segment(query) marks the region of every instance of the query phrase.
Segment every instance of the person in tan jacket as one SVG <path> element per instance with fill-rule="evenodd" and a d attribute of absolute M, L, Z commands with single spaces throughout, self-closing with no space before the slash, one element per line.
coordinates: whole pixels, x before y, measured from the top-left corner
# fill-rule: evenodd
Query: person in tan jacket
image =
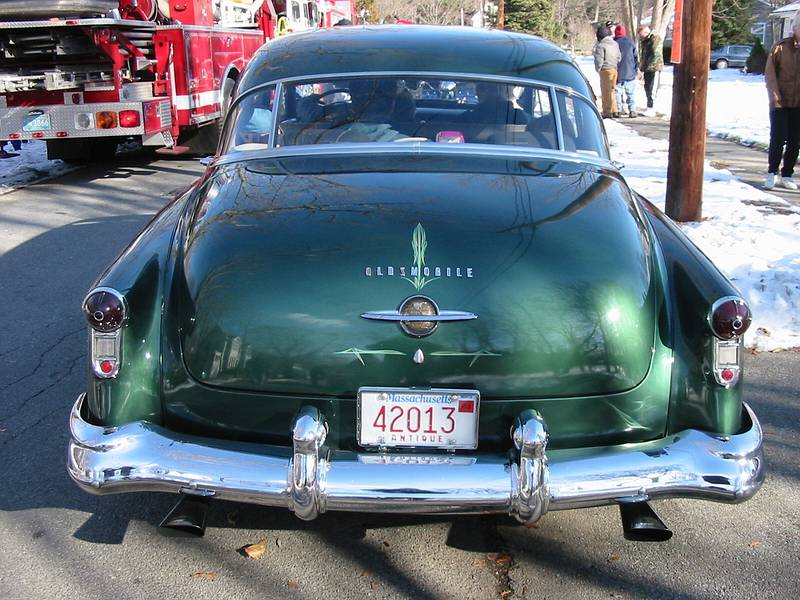
<path fill-rule="evenodd" d="M 617 71 L 621 58 L 620 49 L 610 30 L 606 25 L 600 25 L 596 31 L 597 42 L 594 47 L 593 54 L 595 68 L 600 77 L 600 81 L 602 104 L 602 118 L 621 117 L 617 106 L 615 88 L 617 81 Z"/>
<path fill-rule="evenodd" d="M 770 138 L 768 160 L 768 174 L 764 187 L 769 190 L 778 185 L 791 190 L 797 190 L 798 186 L 792 179 L 794 168 L 800 152 L 800 11 L 793 19 L 793 35 L 777 43 L 770 52 L 766 64 L 765 75 L 770 107 Z M 784 163 L 779 172 L 782 157 Z"/>

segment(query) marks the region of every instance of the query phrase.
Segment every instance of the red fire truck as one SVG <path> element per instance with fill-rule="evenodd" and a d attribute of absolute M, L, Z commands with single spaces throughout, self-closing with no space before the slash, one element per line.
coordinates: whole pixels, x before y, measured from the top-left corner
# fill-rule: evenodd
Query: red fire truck
<path fill-rule="evenodd" d="M 265 41 L 281 34 L 335 24 L 341 18 L 353 19 L 354 0 L 62 0 L 37 4 L 27 0 L 0 0 L 0 140 L 46 140 L 48 157 L 80 161 L 112 156 L 121 140 L 136 139 L 163 152 L 186 152 L 185 140 L 216 137 L 209 134 L 225 111 L 239 74 L 250 57 Z"/>

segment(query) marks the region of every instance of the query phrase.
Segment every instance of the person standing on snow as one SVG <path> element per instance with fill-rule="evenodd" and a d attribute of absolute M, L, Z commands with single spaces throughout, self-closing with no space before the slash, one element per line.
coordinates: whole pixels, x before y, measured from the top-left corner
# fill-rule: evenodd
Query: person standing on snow
<path fill-rule="evenodd" d="M 793 35 L 777 43 L 769 53 L 766 65 L 765 76 L 770 108 L 770 138 L 768 156 L 768 173 L 764 188 L 771 189 L 778 185 L 786 189 L 797 190 L 798 186 L 792 178 L 800 147 L 800 10 L 794 17 L 792 30 Z M 783 157 L 783 167 L 777 173 Z"/>
<path fill-rule="evenodd" d="M 657 75 L 664 67 L 662 43 L 660 39 L 656 34 L 652 33 L 649 26 L 643 25 L 637 29 L 641 45 L 641 64 L 640 68 L 643 73 L 644 79 L 644 84 L 647 100 L 647 108 L 654 108 L 654 86 Z"/>
<path fill-rule="evenodd" d="M 614 39 L 617 43 L 621 54 L 621 60 L 618 66 L 616 90 L 616 101 L 618 109 L 621 113 L 624 105 L 623 100 L 627 99 L 628 115 L 631 119 L 637 117 L 635 98 L 636 79 L 638 66 L 638 55 L 635 43 L 628 37 L 624 25 L 620 24 L 616 26 Z"/>
<path fill-rule="evenodd" d="M 621 59 L 620 48 L 614 40 L 608 27 L 601 25 L 596 31 L 597 42 L 594 48 L 593 53 L 595 68 L 600 76 L 600 82 L 602 102 L 602 118 L 621 117 L 616 103 L 615 90 L 617 79 L 617 69 Z"/>

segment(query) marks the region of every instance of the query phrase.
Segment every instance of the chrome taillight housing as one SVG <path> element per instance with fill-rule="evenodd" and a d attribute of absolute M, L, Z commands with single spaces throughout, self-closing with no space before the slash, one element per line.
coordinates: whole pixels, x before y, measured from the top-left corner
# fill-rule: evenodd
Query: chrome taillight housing
<path fill-rule="evenodd" d="M 124 298 L 121 293 L 111 288 L 99 287 L 92 290 L 85 298 L 83 304 L 84 314 L 90 327 L 90 346 L 92 370 L 95 376 L 102 379 L 114 378 L 118 374 L 121 362 L 121 328 L 127 316 L 127 311 Z"/>
<path fill-rule="evenodd" d="M 126 316 L 125 303 L 124 299 L 119 292 L 111 288 L 96 288 L 90 292 L 84 300 L 83 305 L 84 314 L 90 326 L 97 331 L 106 332 L 114 331 L 120 328 Z"/>
<path fill-rule="evenodd" d="M 748 329 L 753 319 L 749 307 L 741 297 L 735 296 L 725 296 L 713 303 L 708 316 L 708 323 L 715 337 L 713 341 L 713 374 L 717 383 L 727 388 L 733 386 L 738 382 L 741 371 L 742 346 L 741 337 Z"/>
<path fill-rule="evenodd" d="M 716 337 L 725 340 L 733 339 L 745 333 L 751 324 L 752 318 L 750 310 L 746 303 L 742 298 L 733 296 L 729 296 L 718 299 L 712 306 L 708 318 L 712 331 Z"/>

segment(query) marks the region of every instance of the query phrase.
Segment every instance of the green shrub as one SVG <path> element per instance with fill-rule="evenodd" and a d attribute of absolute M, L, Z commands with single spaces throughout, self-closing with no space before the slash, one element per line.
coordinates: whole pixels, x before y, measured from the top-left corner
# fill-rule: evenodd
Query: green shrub
<path fill-rule="evenodd" d="M 756 39 L 749 57 L 746 63 L 746 68 L 748 73 L 759 74 L 764 74 L 767 58 L 767 54 L 760 40 Z"/>

